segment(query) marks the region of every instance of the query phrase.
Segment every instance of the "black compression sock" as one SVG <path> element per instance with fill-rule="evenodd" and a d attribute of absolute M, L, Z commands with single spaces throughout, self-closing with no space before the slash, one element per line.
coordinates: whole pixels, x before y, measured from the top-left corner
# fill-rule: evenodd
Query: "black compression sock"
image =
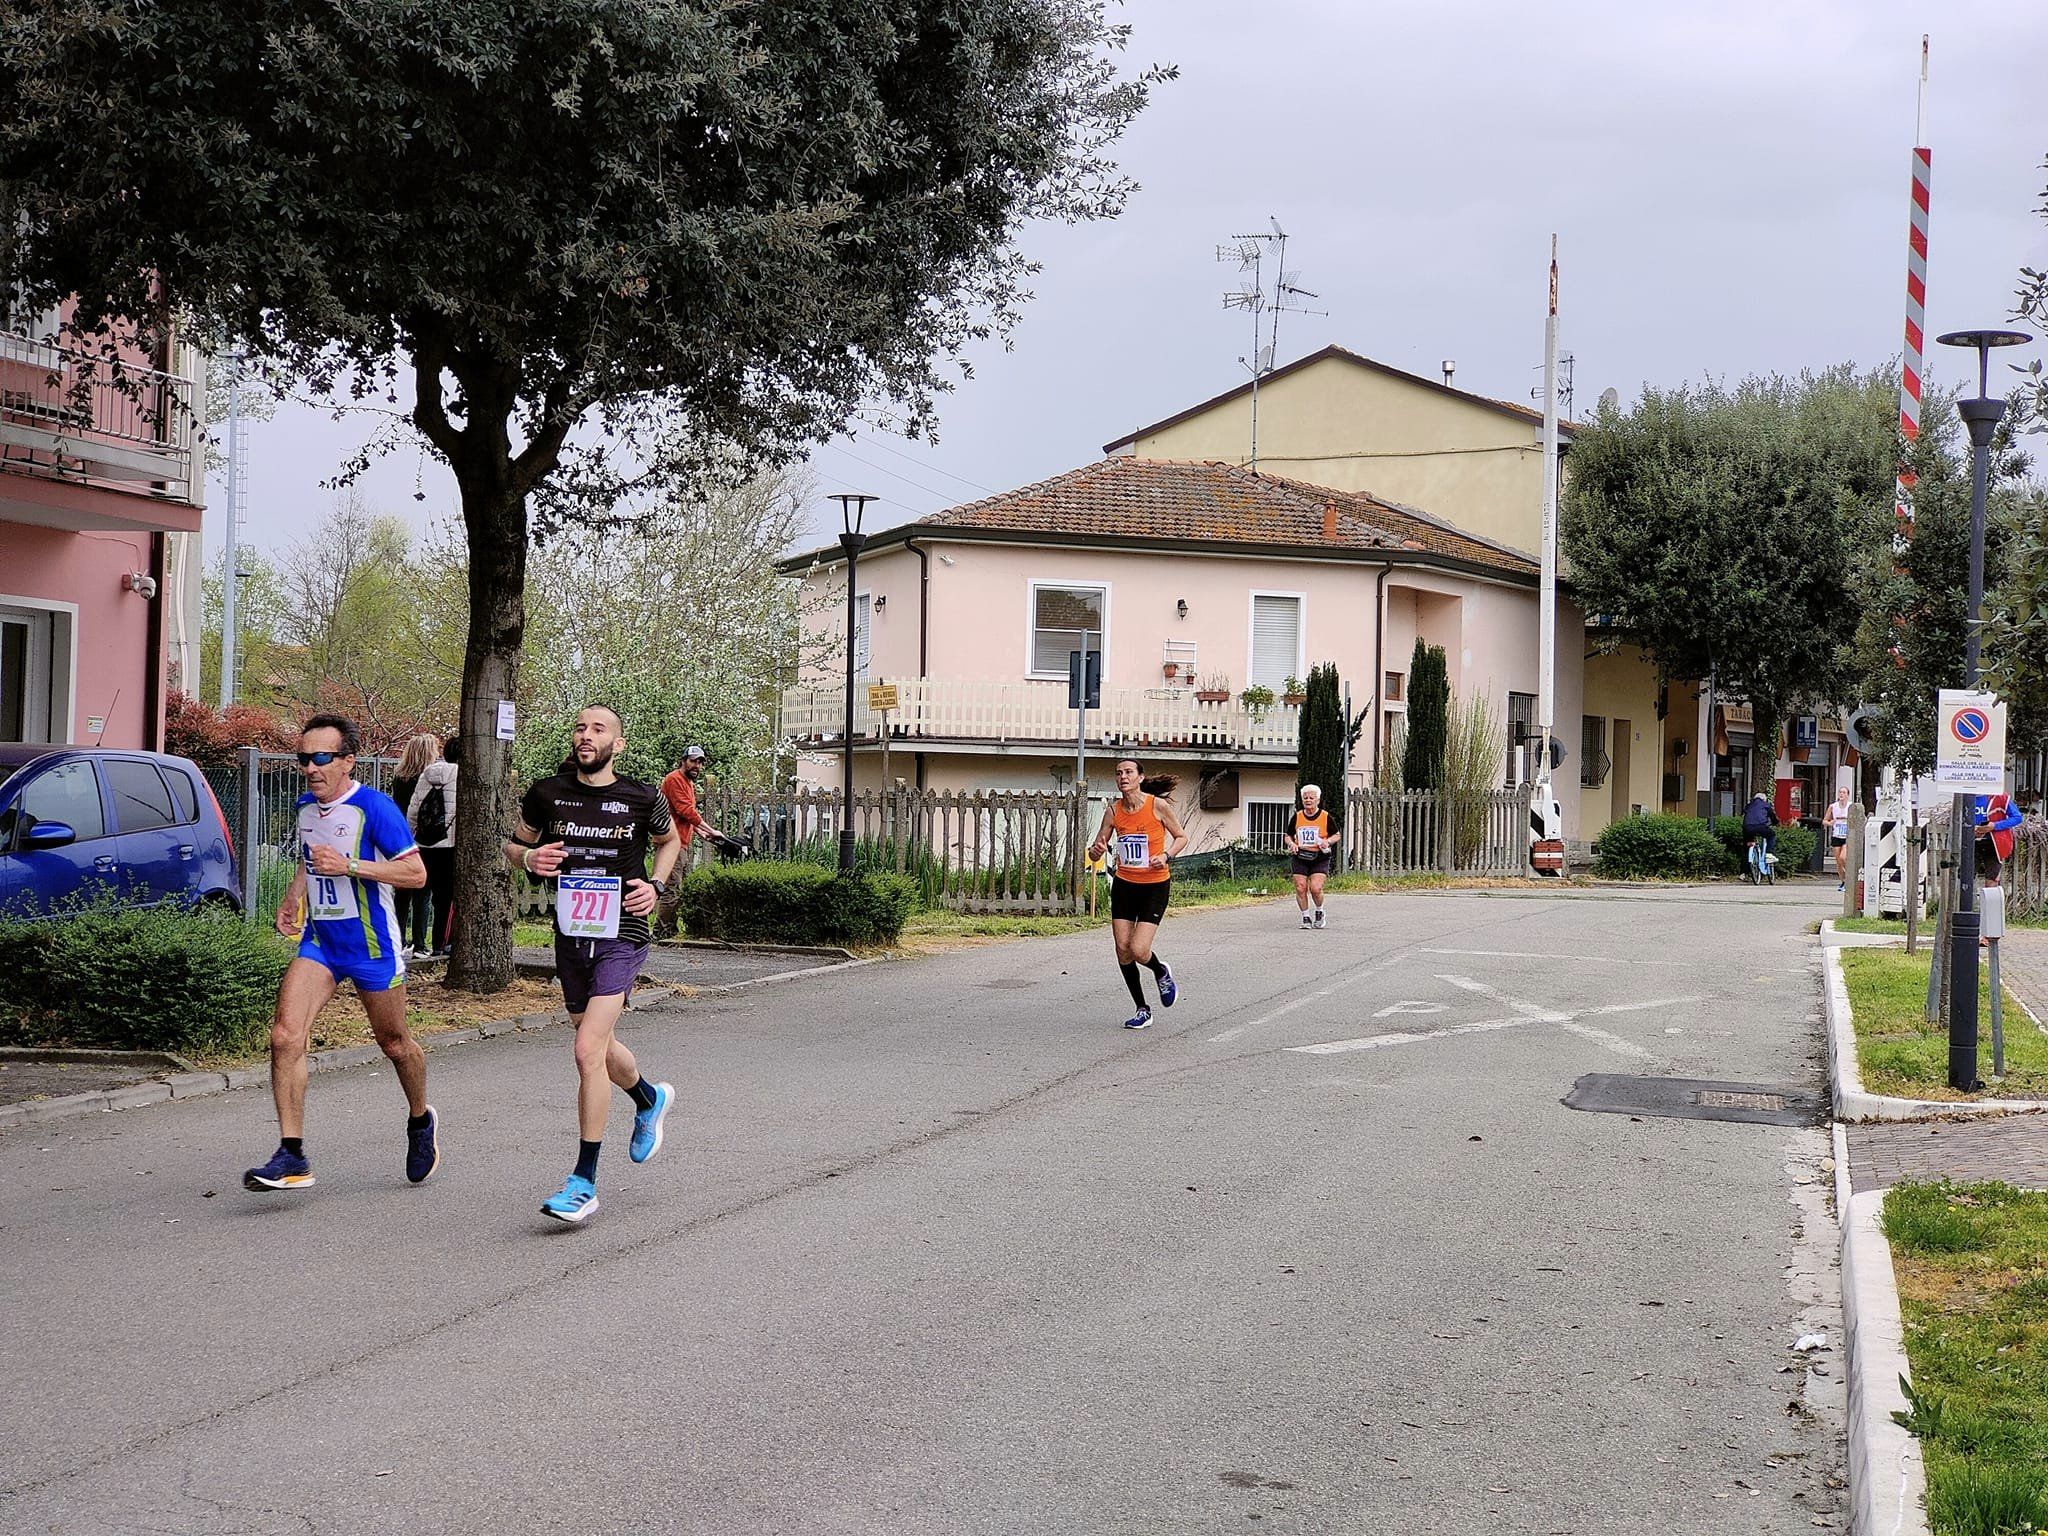
<path fill-rule="evenodd" d="M 1143 962 L 1156 978 L 1167 973 L 1168 968 L 1162 960 L 1155 955 Z"/>
<path fill-rule="evenodd" d="M 299 1137 L 281 1137 L 280 1142 L 280 1149 L 294 1156 L 304 1156 L 303 1139 Z"/>
<path fill-rule="evenodd" d="M 574 1171 L 575 1175 L 591 1181 L 594 1185 L 602 1140 L 595 1141 L 579 1141 L 579 1151 Z"/>
<path fill-rule="evenodd" d="M 650 1110 L 655 1107 L 657 1097 L 653 1088 L 642 1075 L 627 1091 L 637 1109 L 643 1111 Z"/>
<path fill-rule="evenodd" d="M 417 1115 L 408 1115 L 408 1129 L 413 1130 L 424 1130 L 428 1124 L 430 1117 L 428 1112 L 423 1112 Z"/>
<path fill-rule="evenodd" d="M 1138 965 L 1133 962 L 1121 962 L 1119 968 L 1135 1003 L 1141 1008 L 1147 1005 L 1141 984 Z"/>

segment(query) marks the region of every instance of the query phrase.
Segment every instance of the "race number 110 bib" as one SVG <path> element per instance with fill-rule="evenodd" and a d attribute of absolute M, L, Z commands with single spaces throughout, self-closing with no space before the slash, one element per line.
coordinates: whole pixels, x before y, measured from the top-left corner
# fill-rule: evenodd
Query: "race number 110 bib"
<path fill-rule="evenodd" d="M 556 917 L 559 933 L 572 938 L 609 939 L 618 937 L 622 899 L 622 880 L 619 876 L 565 875 L 559 877 L 557 885 Z"/>
<path fill-rule="evenodd" d="M 1121 866 L 1136 869 L 1149 868 L 1151 858 L 1149 836 L 1144 833 L 1120 833 L 1117 840 L 1118 859 Z"/>

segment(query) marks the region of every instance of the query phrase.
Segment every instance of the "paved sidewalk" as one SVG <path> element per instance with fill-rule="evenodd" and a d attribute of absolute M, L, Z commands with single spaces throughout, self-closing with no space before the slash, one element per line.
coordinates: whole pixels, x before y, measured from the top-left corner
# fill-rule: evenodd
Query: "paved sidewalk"
<path fill-rule="evenodd" d="M 2009 927 L 2000 945 L 2001 983 L 2028 1007 L 2037 1020 L 2048 1021 L 2048 929 Z"/>

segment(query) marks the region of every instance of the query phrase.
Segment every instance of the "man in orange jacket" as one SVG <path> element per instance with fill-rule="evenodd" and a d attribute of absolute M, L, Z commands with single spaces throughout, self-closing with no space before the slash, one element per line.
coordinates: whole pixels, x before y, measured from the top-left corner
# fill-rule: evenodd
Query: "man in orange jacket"
<path fill-rule="evenodd" d="M 701 745 L 686 747 L 683 763 L 662 780 L 660 790 L 670 809 L 674 826 L 682 841 L 681 866 L 687 871 L 692 837 L 701 831 L 713 843 L 723 845 L 732 841 L 704 819 L 697 807 L 696 784 L 706 770 L 706 752 Z M 681 882 L 679 877 L 663 895 L 657 908 L 654 935 L 657 940 L 677 937 L 678 930 L 676 913 Z"/>

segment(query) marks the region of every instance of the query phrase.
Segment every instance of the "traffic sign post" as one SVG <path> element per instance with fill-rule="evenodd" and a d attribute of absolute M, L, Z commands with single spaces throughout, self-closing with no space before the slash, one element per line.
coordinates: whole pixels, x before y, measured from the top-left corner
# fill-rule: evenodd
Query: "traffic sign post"
<path fill-rule="evenodd" d="M 2004 789 L 2005 709 L 1993 692 L 1943 689 L 1938 696 L 1935 787 L 1955 794 L 1951 820 L 1958 865 L 1957 893 L 1950 925 L 1950 1007 L 1947 1080 L 1958 1092 L 1973 1092 L 1980 1086 L 1977 1074 L 1977 1021 L 1980 920 L 1974 853 L 1974 796 Z M 1975 678 L 1974 654 L 1969 672 Z"/>

